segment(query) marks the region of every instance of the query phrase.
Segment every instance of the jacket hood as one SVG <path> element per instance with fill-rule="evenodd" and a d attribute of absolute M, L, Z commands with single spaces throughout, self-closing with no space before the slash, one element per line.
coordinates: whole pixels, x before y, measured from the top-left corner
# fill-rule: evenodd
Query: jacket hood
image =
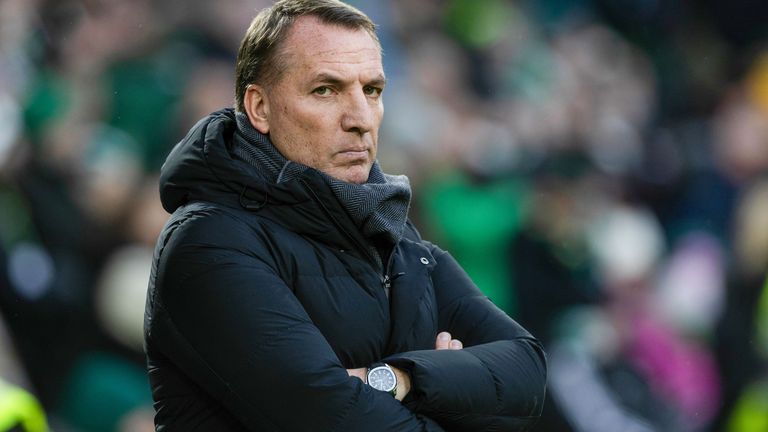
<path fill-rule="evenodd" d="M 336 199 L 319 171 L 307 167 L 297 178 L 276 184 L 268 180 L 256 168 L 234 156 L 233 147 L 239 140 L 245 140 L 237 130 L 234 109 L 228 108 L 213 113 L 199 121 L 179 143 L 173 148 L 162 167 L 159 181 L 161 202 L 165 210 L 172 213 L 182 206 L 193 201 L 206 201 L 238 209 L 253 211 L 282 225 L 290 226 L 295 232 L 333 244 L 350 247 L 350 239 L 354 245 L 365 243 L 357 230 L 340 228 L 346 226 L 351 227 L 355 224 Z M 329 219 L 335 222 L 338 230 L 329 229 Z"/>
<path fill-rule="evenodd" d="M 233 143 L 243 139 L 237 131 L 234 109 L 228 108 L 213 113 L 199 121 L 179 143 L 171 151 L 162 167 L 159 181 L 161 202 L 166 211 L 172 213 L 179 207 L 191 201 L 210 201 L 234 207 L 241 207 L 249 210 L 257 208 L 268 199 L 273 203 L 294 204 L 298 201 L 305 201 L 309 197 L 298 194 L 294 184 L 277 185 L 271 183 L 251 165 L 234 157 L 232 151 Z M 303 177 L 313 177 L 310 169 L 303 173 Z"/>
<path fill-rule="evenodd" d="M 226 109 L 214 113 L 196 123 L 187 134 L 171 151 L 162 167 L 159 181 L 161 202 L 165 210 L 172 213 L 180 206 L 192 200 L 204 198 L 213 194 L 232 193 L 223 183 L 211 181 L 214 174 L 206 159 L 206 149 L 212 147 L 221 151 L 225 146 L 225 139 L 232 136 L 234 132 L 234 115 L 230 116 Z"/>

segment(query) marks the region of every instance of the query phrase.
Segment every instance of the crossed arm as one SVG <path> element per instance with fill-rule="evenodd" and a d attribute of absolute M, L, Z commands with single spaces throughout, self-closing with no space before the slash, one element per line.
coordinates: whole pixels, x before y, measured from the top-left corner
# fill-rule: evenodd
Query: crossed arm
<path fill-rule="evenodd" d="M 392 367 L 397 377 L 397 382 L 396 399 L 401 402 L 411 390 L 411 382 L 410 375 L 405 371 L 396 367 Z M 457 339 L 452 339 L 451 334 L 447 332 L 442 332 L 437 335 L 435 342 L 435 350 L 459 350 L 463 348 L 462 342 Z M 361 368 L 347 369 L 348 375 L 358 378 L 366 383 L 366 378 L 367 368 Z"/>
<path fill-rule="evenodd" d="M 180 251 L 166 270 L 172 273 L 175 265 L 196 270 L 165 289 L 161 306 L 168 318 L 153 334 L 158 345 L 174 351 L 177 365 L 251 430 L 299 430 L 440 431 L 444 428 L 452 430 L 524 430 L 540 413 L 544 395 L 545 367 L 542 349 L 528 333 L 492 305 L 476 288 L 454 260 L 447 253 L 435 254 L 439 269 L 433 276 L 434 285 L 451 284 L 462 288 L 441 294 L 439 328 L 452 331 L 437 338 L 435 349 L 401 353 L 382 359 L 396 370 L 403 387 L 398 389 L 399 399 L 409 396 L 403 404 L 388 394 L 374 390 L 360 381 L 362 370 L 345 368 L 290 289 L 268 266 L 254 263 L 252 257 L 243 255 L 236 250 L 206 249 L 207 256 L 201 256 L 198 246 L 187 255 Z M 308 356 L 296 355 L 300 352 L 313 353 Z"/>

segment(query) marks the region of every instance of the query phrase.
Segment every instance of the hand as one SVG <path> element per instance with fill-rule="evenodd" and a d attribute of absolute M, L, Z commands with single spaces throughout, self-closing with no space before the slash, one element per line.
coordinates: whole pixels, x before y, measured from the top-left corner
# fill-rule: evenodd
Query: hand
<path fill-rule="evenodd" d="M 463 344 L 460 340 L 456 339 L 452 339 L 451 334 L 447 332 L 442 332 L 437 335 L 435 346 L 435 350 L 443 350 L 447 349 L 454 350 L 459 350 L 463 348 Z"/>

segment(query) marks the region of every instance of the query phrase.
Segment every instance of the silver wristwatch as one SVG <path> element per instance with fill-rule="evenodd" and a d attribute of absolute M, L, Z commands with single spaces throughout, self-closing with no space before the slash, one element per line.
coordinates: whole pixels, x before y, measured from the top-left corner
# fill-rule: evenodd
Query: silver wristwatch
<path fill-rule="evenodd" d="M 397 382 L 397 376 L 391 367 L 384 363 L 375 363 L 368 368 L 366 376 L 368 385 L 377 390 L 389 393 L 393 396 L 396 396 Z"/>

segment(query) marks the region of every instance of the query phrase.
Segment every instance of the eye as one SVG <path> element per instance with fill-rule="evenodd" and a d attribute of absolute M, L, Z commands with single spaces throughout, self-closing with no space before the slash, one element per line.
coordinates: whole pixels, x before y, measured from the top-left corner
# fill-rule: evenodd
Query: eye
<path fill-rule="evenodd" d="M 382 88 L 373 86 L 366 86 L 362 89 L 366 95 L 376 97 L 380 96 L 383 90 Z"/>
<path fill-rule="evenodd" d="M 314 94 L 321 96 L 330 96 L 331 94 L 331 88 L 326 86 L 320 86 L 322 87 L 315 88 L 313 91 Z"/>

